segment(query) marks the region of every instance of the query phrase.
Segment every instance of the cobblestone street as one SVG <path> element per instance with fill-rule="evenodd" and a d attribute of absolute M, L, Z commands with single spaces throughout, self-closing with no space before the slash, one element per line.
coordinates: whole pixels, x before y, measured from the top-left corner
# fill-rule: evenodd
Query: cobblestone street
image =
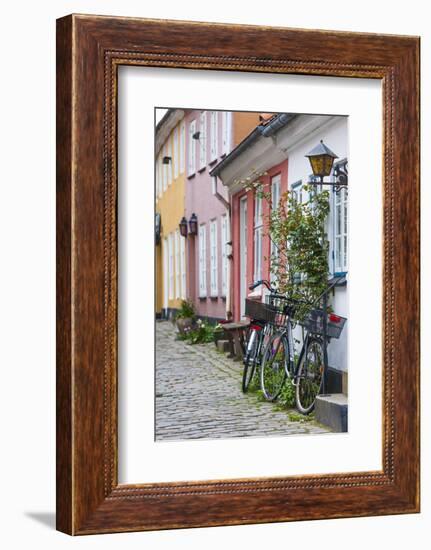
<path fill-rule="evenodd" d="M 286 411 L 278 410 L 273 404 L 260 401 L 256 394 L 243 394 L 241 390 L 242 370 L 242 363 L 232 361 L 216 350 L 214 344 L 202 344 L 190 345 L 175 339 L 175 329 L 172 323 L 159 320 L 156 324 L 156 440 L 180 440 L 204 438 L 212 439 L 224 438 L 326 433 L 328 430 L 313 421 L 304 423 L 290 421 Z"/>

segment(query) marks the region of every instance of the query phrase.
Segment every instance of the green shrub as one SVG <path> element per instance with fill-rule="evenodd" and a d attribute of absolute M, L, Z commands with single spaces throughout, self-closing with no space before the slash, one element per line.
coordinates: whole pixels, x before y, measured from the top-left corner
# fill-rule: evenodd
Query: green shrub
<path fill-rule="evenodd" d="M 215 333 L 219 330 L 218 325 L 214 326 L 199 319 L 194 327 L 189 327 L 185 329 L 183 334 L 179 335 L 179 339 L 184 340 L 191 344 L 207 343 L 214 342 L 215 338 Z"/>
<path fill-rule="evenodd" d="M 190 300 L 182 300 L 180 309 L 175 318 L 178 319 L 190 318 L 194 318 L 195 316 L 195 308 L 193 302 Z"/>
<path fill-rule="evenodd" d="M 295 407 L 295 387 L 288 378 L 283 386 L 277 401 L 280 407 L 287 408 L 291 408 Z"/>

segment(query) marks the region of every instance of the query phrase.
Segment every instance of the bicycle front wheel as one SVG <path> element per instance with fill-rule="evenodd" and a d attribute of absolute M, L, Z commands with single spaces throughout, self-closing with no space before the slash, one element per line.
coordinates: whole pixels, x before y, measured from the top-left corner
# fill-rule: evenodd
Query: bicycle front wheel
<path fill-rule="evenodd" d="M 308 414 L 313 411 L 315 404 L 315 399 L 322 389 L 322 385 L 324 373 L 324 359 L 323 344 L 320 339 L 313 338 L 308 341 L 306 349 L 301 358 L 297 373 L 296 394 L 296 403 L 298 411 L 304 414 Z"/>
<path fill-rule="evenodd" d="M 279 395 L 287 377 L 287 367 L 289 359 L 289 344 L 287 338 L 282 333 L 275 333 L 270 340 L 265 349 L 263 356 L 261 367 L 261 388 L 265 398 L 269 401 L 275 401 Z"/>
<path fill-rule="evenodd" d="M 246 351 L 244 359 L 244 365 L 242 385 L 242 390 L 245 394 L 247 392 L 255 371 L 258 353 L 259 343 L 259 336 L 258 330 L 254 329 L 250 329 L 249 337 L 247 341 L 246 347 Z"/>

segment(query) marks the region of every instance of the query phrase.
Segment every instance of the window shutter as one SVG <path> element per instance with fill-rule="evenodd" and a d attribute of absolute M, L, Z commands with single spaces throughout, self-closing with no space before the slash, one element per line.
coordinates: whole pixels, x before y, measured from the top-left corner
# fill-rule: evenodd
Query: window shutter
<path fill-rule="evenodd" d="M 180 238 L 179 230 L 176 230 L 175 235 L 175 296 L 178 300 L 181 296 L 181 276 L 180 253 Z"/>
<path fill-rule="evenodd" d="M 232 117 L 232 113 L 228 111 L 223 111 L 222 116 L 222 154 L 226 154 L 229 153 L 230 147 L 231 123 Z"/>
<path fill-rule="evenodd" d="M 179 129 L 177 125 L 174 130 L 174 145 L 173 160 L 174 176 L 175 180 L 178 177 L 179 173 L 179 150 L 178 135 Z"/>
<path fill-rule="evenodd" d="M 205 167 L 207 163 L 207 159 L 206 158 L 207 154 L 206 149 L 206 122 L 207 114 L 204 110 L 200 116 L 200 137 L 199 135 L 200 154 L 199 165 L 201 169 Z"/>
<path fill-rule="evenodd" d="M 188 160 L 189 158 L 188 167 L 188 175 L 193 175 L 196 170 L 196 141 L 192 138 L 196 131 L 196 121 L 194 120 L 190 123 L 189 130 L 189 151 Z"/>
<path fill-rule="evenodd" d="M 184 237 L 180 237 L 181 259 L 180 257 L 181 269 L 181 297 L 182 299 L 186 299 L 186 269 L 185 248 L 185 239 Z"/>
<path fill-rule="evenodd" d="M 168 174 L 167 169 L 167 165 L 162 162 L 163 178 L 163 190 L 164 192 L 167 188 Z M 163 157 L 166 156 L 167 156 L 167 148 L 166 143 L 163 147 L 162 160 L 163 162 Z"/>
<path fill-rule="evenodd" d="M 168 293 L 169 299 L 174 299 L 174 249 L 173 234 L 171 233 L 168 238 L 168 265 L 169 267 L 168 282 L 169 289 Z"/>
<path fill-rule="evenodd" d="M 342 189 L 335 194 L 334 231 L 334 256 L 335 254 L 334 269 L 335 272 L 344 272 L 348 271 L 347 259 L 348 257 L 348 205 L 347 201 L 348 193 L 346 189 Z"/>
<path fill-rule="evenodd" d="M 225 214 L 221 219 L 221 244 L 222 250 L 221 248 L 222 256 L 222 295 L 226 297 L 227 291 L 227 243 L 228 239 L 227 234 L 227 217 Z"/>
<path fill-rule="evenodd" d="M 201 225 L 199 229 L 199 293 L 200 297 L 206 297 L 206 229 L 205 225 Z"/>
<path fill-rule="evenodd" d="M 180 153 L 179 151 L 180 157 L 180 173 L 183 173 L 185 169 L 185 124 L 184 119 L 181 123 L 180 130 Z"/>
<path fill-rule="evenodd" d="M 213 161 L 217 159 L 217 142 L 218 136 L 217 119 L 217 115 L 218 115 L 217 111 L 212 111 L 211 114 L 211 161 Z"/>
<path fill-rule="evenodd" d="M 211 296 L 217 296 L 218 292 L 218 284 L 217 251 L 217 224 L 216 219 L 210 223 L 210 282 Z"/>

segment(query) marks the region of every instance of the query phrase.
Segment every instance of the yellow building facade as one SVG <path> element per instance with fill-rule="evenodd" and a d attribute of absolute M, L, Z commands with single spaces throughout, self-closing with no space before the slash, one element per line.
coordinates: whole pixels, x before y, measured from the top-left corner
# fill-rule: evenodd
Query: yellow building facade
<path fill-rule="evenodd" d="M 185 238 L 180 235 L 179 224 L 185 212 L 185 130 L 184 111 L 173 109 L 168 111 L 156 126 L 155 161 L 156 185 L 155 193 L 156 227 L 155 273 L 156 279 L 156 317 L 170 317 L 174 311 L 178 310 L 182 300 L 186 299 L 187 267 Z"/>

